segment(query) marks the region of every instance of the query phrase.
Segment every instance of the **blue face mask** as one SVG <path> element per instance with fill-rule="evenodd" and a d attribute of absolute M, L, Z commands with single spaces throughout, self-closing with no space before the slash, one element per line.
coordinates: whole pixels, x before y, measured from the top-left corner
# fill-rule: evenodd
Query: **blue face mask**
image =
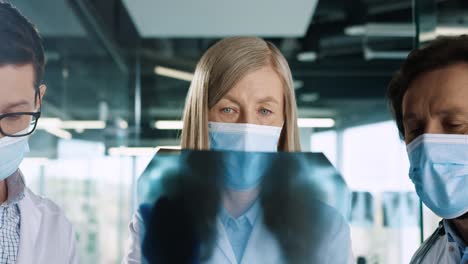
<path fill-rule="evenodd" d="M 0 138 L 0 181 L 5 179 L 13 174 L 18 168 L 24 157 L 25 153 L 29 152 L 29 148 L 28 141 L 29 137 L 25 136 L 26 137 L 4 137 Z"/>
<path fill-rule="evenodd" d="M 434 213 L 443 218 L 452 219 L 460 216 L 468 212 L 468 135 L 430 134 L 424 134 L 417 138 L 407 146 L 408 153 L 411 166 L 409 175 L 415 186 L 417 193 L 426 206 L 431 209 Z"/>
<path fill-rule="evenodd" d="M 276 152 L 278 148 L 278 143 L 282 128 L 280 127 L 249 124 L 227 123 L 209 122 L 208 127 L 209 127 L 210 149 L 224 151 L 224 150 L 233 151 L 269 152 Z"/>
<path fill-rule="evenodd" d="M 280 127 L 268 126 L 249 124 L 223 123 L 209 122 L 209 130 L 210 150 L 229 151 L 252 152 L 276 152 L 278 148 L 278 144 L 282 128 Z M 226 186 L 235 190 L 246 190 L 254 188 L 260 183 L 263 173 L 266 168 L 265 162 L 253 153 L 233 153 L 226 156 L 226 167 L 225 178 Z"/>

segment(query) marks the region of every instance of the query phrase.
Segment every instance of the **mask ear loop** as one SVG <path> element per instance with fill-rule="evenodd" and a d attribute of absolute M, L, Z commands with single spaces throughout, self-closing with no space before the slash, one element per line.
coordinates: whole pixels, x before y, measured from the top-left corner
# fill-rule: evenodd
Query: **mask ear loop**
<path fill-rule="evenodd" d="M 30 133 L 28 135 L 32 134 L 37 127 L 37 123 L 41 115 L 42 103 L 41 97 L 40 94 L 40 88 L 38 87 L 39 88 L 35 89 L 34 103 L 35 107 L 36 108 L 38 101 L 39 103 L 39 108 L 36 110 L 34 115 L 36 119 L 34 126 L 34 127 Z"/>
<path fill-rule="evenodd" d="M 37 88 L 35 89 L 34 104 L 36 109 L 38 101 L 39 103 L 39 110 L 38 108 L 37 112 L 41 112 L 42 105 L 42 101 L 40 97 L 40 90 L 41 89 Z"/>

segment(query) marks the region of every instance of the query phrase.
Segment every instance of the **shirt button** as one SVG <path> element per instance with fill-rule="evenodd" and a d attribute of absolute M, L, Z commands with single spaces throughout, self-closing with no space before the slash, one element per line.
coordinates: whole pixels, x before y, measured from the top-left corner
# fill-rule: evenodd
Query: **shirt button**
<path fill-rule="evenodd" d="M 449 246 L 449 252 L 453 253 L 454 251 L 455 250 L 453 246 Z"/>

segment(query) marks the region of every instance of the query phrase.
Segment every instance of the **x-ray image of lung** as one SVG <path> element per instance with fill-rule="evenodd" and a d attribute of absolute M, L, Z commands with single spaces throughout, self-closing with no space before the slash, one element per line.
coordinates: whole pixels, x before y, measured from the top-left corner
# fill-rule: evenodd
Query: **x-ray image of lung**
<path fill-rule="evenodd" d="M 372 194 L 368 192 L 353 192 L 352 195 L 351 212 L 350 223 L 355 226 L 364 227 L 371 227 L 374 222 L 374 202 Z"/>
<path fill-rule="evenodd" d="M 417 194 L 412 192 L 385 192 L 382 197 L 384 222 L 384 226 L 390 228 L 413 227 L 417 227 L 419 224 L 419 209 L 420 203 Z"/>
<path fill-rule="evenodd" d="M 229 241 L 223 238 L 224 230 L 218 216 L 223 207 L 223 198 L 226 191 L 226 178 L 231 177 L 249 177 L 261 175 L 257 188 L 258 192 L 259 215 L 253 227 L 243 255 L 247 263 L 348 263 L 350 248 L 349 228 L 346 220 L 349 216 L 351 195 L 342 177 L 322 153 L 265 153 L 198 151 L 183 151 L 179 154 L 163 155 L 157 153 L 138 181 L 139 212 L 143 220 L 144 230 L 142 245 L 143 256 L 150 263 L 218 263 L 231 254 L 226 253 L 226 245 Z"/>

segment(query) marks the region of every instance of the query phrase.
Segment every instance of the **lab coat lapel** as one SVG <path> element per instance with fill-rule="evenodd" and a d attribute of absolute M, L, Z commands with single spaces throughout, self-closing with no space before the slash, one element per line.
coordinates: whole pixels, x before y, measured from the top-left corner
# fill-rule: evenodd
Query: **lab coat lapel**
<path fill-rule="evenodd" d="M 35 247 L 37 243 L 37 239 L 40 229 L 42 218 L 42 214 L 34 204 L 31 198 L 29 190 L 25 188 L 25 195 L 23 199 L 19 202 L 19 208 L 21 217 L 20 224 L 20 237 L 18 255 L 17 260 L 17 264 L 23 264 L 35 263 L 34 258 L 39 257 L 36 255 L 41 253 L 40 252 L 36 252 Z"/>
<path fill-rule="evenodd" d="M 237 264 L 237 261 L 232 248 L 228 239 L 227 234 L 225 230 L 223 225 L 219 219 L 217 219 L 218 236 L 217 245 L 219 249 L 224 255 L 229 262 L 229 263 L 233 264 Z"/>

